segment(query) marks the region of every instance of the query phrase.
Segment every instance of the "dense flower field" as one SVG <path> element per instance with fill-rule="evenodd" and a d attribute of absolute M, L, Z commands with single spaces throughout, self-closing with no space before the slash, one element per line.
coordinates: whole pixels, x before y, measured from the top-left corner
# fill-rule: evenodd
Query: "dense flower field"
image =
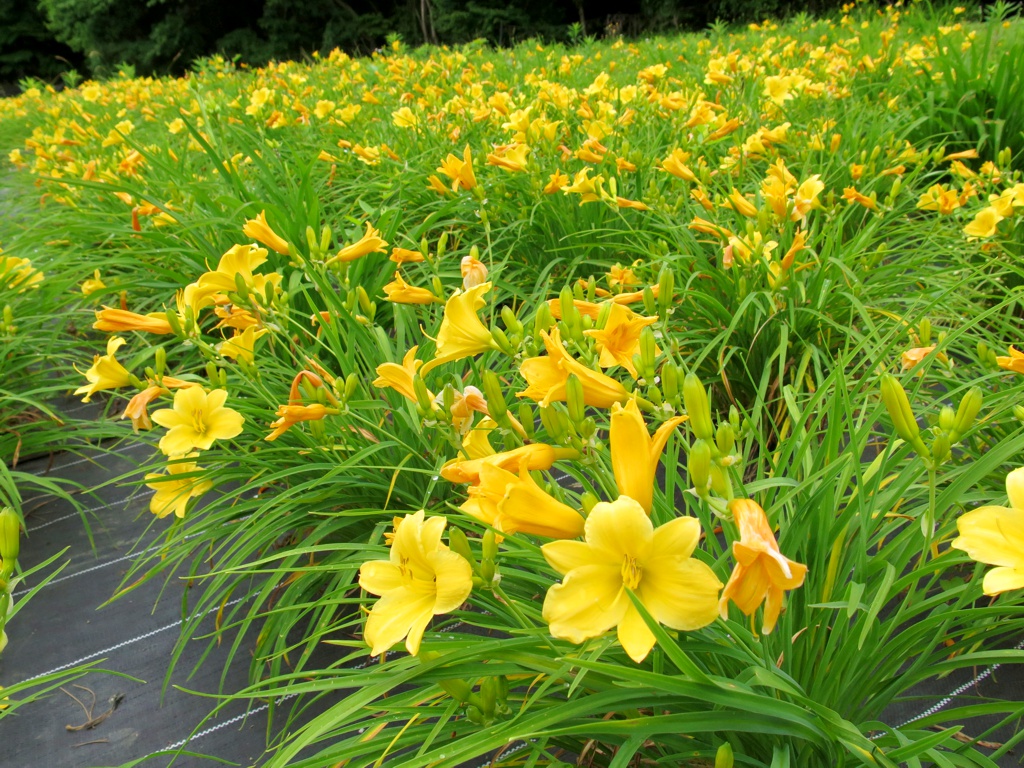
<path fill-rule="evenodd" d="M 323 712 L 275 736 L 267 765 L 454 765 L 489 754 L 497 765 L 995 766 L 972 716 L 1020 721 L 1024 701 L 978 703 L 896 724 L 885 713 L 919 683 L 964 667 L 1024 661 L 1016 645 L 1024 628 L 1024 365 L 1021 294 L 1024 277 L 1024 91 L 1017 65 L 1024 50 L 1024 26 L 998 5 L 991 14 L 897 6 L 848 6 L 841 17 L 633 42 L 406 50 L 399 40 L 365 60 L 336 51 L 251 72 L 211 58 L 182 80 L 121 77 L 58 92 L 39 85 L 0 103 L 14 171 L 35 180 L 36 225 L 13 233 L 0 260 L 5 405 L 11 418 L 59 386 L 108 404 L 98 434 L 152 442 L 155 456 L 143 477 L 163 544 L 137 560 L 123 590 L 189 562 L 197 584 L 181 643 L 209 611 L 220 609 L 218 638 L 251 660 L 251 689 L 225 697 L 290 700 L 297 710 L 328 696 Z M 87 342 L 96 355 L 51 374 L 60 384 L 26 391 L 24 377 Z"/>

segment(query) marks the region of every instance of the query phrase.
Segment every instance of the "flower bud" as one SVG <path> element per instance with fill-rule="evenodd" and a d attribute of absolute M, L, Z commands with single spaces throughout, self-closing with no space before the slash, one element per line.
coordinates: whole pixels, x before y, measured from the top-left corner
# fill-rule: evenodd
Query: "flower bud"
<path fill-rule="evenodd" d="M 931 338 L 931 321 L 927 318 L 923 318 L 920 322 L 918 328 L 918 334 L 921 347 L 922 346 L 928 346 Z"/>
<path fill-rule="evenodd" d="M 14 566 L 18 558 L 20 549 L 20 540 L 21 520 L 11 507 L 4 507 L 0 512 L 0 558 L 2 562 L 3 572 L 8 575 L 13 572 Z"/>
<path fill-rule="evenodd" d="M 346 402 L 352 398 L 358 387 L 360 380 L 358 374 L 354 373 L 350 373 L 347 378 L 346 376 L 343 393 L 343 400 Z"/>
<path fill-rule="evenodd" d="M 982 389 L 973 386 L 962 398 L 957 410 L 950 433 L 950 439 L 956 441 L 972 427 L 983 402 Z"/>
<path fill-rule="evenodd" d="M 320 253 L 324 253 L 329 252 L 332 238 L 332 231 L 329 225 L 325 225 L 321 233 L 319 244 L 319 249 Z"/>
<path fill-rule="evenodd" d="M 305 235 L 308 247 L 312 255 L 317 256 L 322 256 L 323 252 L 319 249 L 315 231 L 312 226 L 307 225 L 305 232 Z"/>
<path fill-rule="evenodd" d="M 535 315 L 534 324 L 534 334 L 539 343 L 541 331 L 548 331 L 554 325 L 555 321 L 549 306 L 546 302 L 542 302 L 538 307 Z"/>
<path fill-rule="evenodd" d="M 514 312 L 508 305 L 501 307 L 501 317 L 506 329 L 513 334 L 517 334 L 521 336 L 523 332 L 523 326 L 516 316 Z"/>
<path fill-rule="evenodd" d="M 730 743 L 726 742 L 719 747 L 716 754 L 714 768 L 733 768 L 734 762 L 733 750 Z"/>
<path fill-rule="evenodd" d="M 592 510 L 601 501 L 592 491 L 585 491 L 580 498 L 580 502 L 585 515 L 589 515 Z"/>
<path fill-rule="evenodd" d="M 939 433 L 935 438 L 932 444 L 931 454 L 937 464 L 944 462 L 950 453 L 951 442 L 948 436 L 944 433 Z"/>
<path fill-rule="evenodd" d="M 494 717 L 497 700 L 498 689 L 497 682 L 494 677 L 486 677 L 481 681 L 479 694 L 481 703 L 481 709 L 485 720 L 492 720 Z"/>
<path fill-rule="evenodd" d="M 166 351 L 164 347 L 161 346 L 156 348 L 155 353 L 155 371 L 154 369 L 155 378 L 161 378 L 164 374 L 166 367 Z"/>
<path fill-rule="evenodd" d="M 655 366 L 657 354 L 657 348 L 653 329 L 648 325 L 641 330 L 639 341 L 642 370 L 641 370 L 642 376 L 646 379 L 653 379 L 655 374 Z"/>
<path fill-rule="evenodd" d="M 166 314 L 168 323 L 175 335 L 180 338 L 185 335 L 177 314 L 173 309 L 167 309 Z"/>
<path fill-rule="evenodd" d="M 484 395 L 487 403 L 489 414 L 494 420 L 500 424 L 504 421 L 507 414 L 507 404 L 497 376 L 492 370 L 489 369 L 484 371 L 482 381 Z"/>
<path fill-rule="evenodd" d="M 417 404 L 422 413 L 427 414 L 431 413 L 434 409 L 434 404 L 426 385 L 421 376 L 417 374 L 413 376 L 413 388 Z"/>
<path fill-rule="evenodd" d="M 687 467 L 690 480 L 699 496 L 705 496 L 711 483 L 711 454 L 710 447 L 704 439 L 697 439 L 690 448 L 687 459 Z"/>
<path fill-rule="evenodd" d="M 475 568 L 476 564 L 469 542 L 464 532 L 455 526 L 449 529 L 449 547 L 451 551 L 461 556 Z"/>
<path fill-rule="evenodd" d="M 518 410 L 518 415 L 519 421 L 522 426 L 527 438 L 533 440 L 535 433 L 535 417 L 533 409 L 530 403 L 524 401 L 519 403 Z"/>
<path fill-rule="evenodd" d="M 670 267 L 666 266 L 662 270 L 659 279 L 659 291 L 657 299 L 661 316 L 664 317 L 667 313 L 672 304 L 674 289 L 674 272 Z"/>
<path fill-rule="evenodd" d="M 678 369 L 674 363 L 668 361 L 662 366 L 661 373 L 661 384 L 663 393 L 666 399 L 671 402 L 675 400 L 678 395 Z"/>
<path fill-rule="evenodd" d="M 546 406 L 539 409 L 540 420 L 548 436 L 549 442 L 559 443 L 563 442 L 567 436 L 567 429 L 568 423 L 563 424 L 558 411 L 554 406 Z"/>
<path fill-rule="evenodd" d="M 645 286 L 643 293 L 643 302 L 647 315 L 657 315 L 657 303 L 652 290 L 650 286 Z"/>
<path fill-rule="evenodd" d="M 356 293 L 359 305 L 363 312 L 367 315 L 372 317 L 373 313 L 373 309 L 371 307 L 371 301 L 367 292 L 363 286 L 359 285 L 356 289 Z"/>
<path fill-rule="evenodd" d="M 569 417 L 574 423 L 582 422 L 586 416 L 585 409 L 583 385 L 579 377 L 574 374 L 570 374 L 566 382 L 566 401 Z"/>
<path fill-rule="evenodd" d="M 890 416 L 897 434 L 907 442 L 913 444 L 919 440 L 919 428 L 904 389 L 897 379 L 890 374 L 886 373 L 881 376 L 881 396 Z"/>
<path fill-rule="evenodd" d="M 719 424 L 716 434 L 716 446 L 721 453 L 726 456 L 732 454 L 735 444 L 735 434 L 732 425 L 726 421 Z"/>
<path fill-rule="evenodd" d="M 708 397 L 706 392 L 699 378 L 694 373 L 689 373 L 684 377 L 683 388 L 684 407 L 690 418 L 691 429 L 699 439 L 709 441 L 714 439 L 714 434 Z"/>
<path fill-rule="evenodd" d="M 943 406 L 940 411 L 938 419 L 938 426 L 941 431 L 948 433 L 953 429 L 955 418 L 955 412 L 950 406 Z"/>
<path fill-rule="evenodd" d="M 438 260 L 442 259 L 445 253 L 448 240 L 448 232 L 444 231 L 440 236 L 437 247 L 436 254 Z"/>

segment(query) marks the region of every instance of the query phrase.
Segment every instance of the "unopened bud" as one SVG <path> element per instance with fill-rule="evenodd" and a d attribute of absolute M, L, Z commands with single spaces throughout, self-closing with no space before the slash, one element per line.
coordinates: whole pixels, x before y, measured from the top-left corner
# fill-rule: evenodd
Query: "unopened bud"
<path fill-rule="evenodd" d="M 319 244 L 320 253 L 326 253 L 330 248 L 332 237 L 332 231 L 329 225 L 325 225 L 321 233 Z"/>
<path fill-rule="evenodd" d="M 585 398 L 583 385 L 580 379 L 574 374 L 570 374 L 566 382 L 566 401 L 569 417 L 574 423 L 579 423 L 586 417 L 584 400 Z"/>
<path fill-rule="evenodd" d="M 955 418 L 955 412 L 950 406 L 943 406 L 940 411 L 938 419 L 938 426 L 941 431 L 948 433 L 953 429 Z"/>
<path fill-rule="evenodd" d="M 735 444 L 735 434 L 732 425 L 726 421 L 719 424 L 716 434 L 716 446 L 721 453 L 726 456 L 732 454 Z"/>
<path fill-rule="evenodd" d="M 733 768 L 734 762 L 733 750 L 730 743 L 726 742 L 719 747 L 716 753 L 714 768 Z"/>
<path fill-rule="evenodd" d="M 935 438 L 932 444 L 931 454 L 937 464 L 944 462 L 950 452 L 951 443 L 949 437 L 944 433 L 940 433 Z"/>
<path fill-rule="evenodd" d="M 667 313 L 672 304 L 674 291 L 674 272 L 670 267 L 664 266 L 661 272 L 659 280 L 658 306 L 662 317 Z"/>
<path fill-rule="evenodd" d="M 923 318 L 920 322 L 918 328 L 918 333 L 920 344 L 923 346 L 928 346 L 931 339 L 931 332 L 932 328 L 930 320 L 927 318 Z"/>
<path fill-rule="evenodd" d="M 492 338 L 496 343 L 501 351 L 511 356 L 515 356 L 516 352 L 512 346 L 506 334 L 502 329 L 495 325 L 490 329 Z"/>
<path fill-rule="evenodd" d="M 351 399 L 354 395 L 359 385 L 360 381 L 359 375 L 355 373 L 350 373 L 347 378 L 346 376 L 343 393 L 343 398 L 345 402 Z"/>
<path fill-rule="evenodd" d="M 650 286 L 645 286 L 642 294 L 645 310 L 648 315 L 653 315 L 657 314 L 657 303 L 655 299 L 654 294 Z"/>
<path fill-rule="evenodd" d="M 639 341 L 642 370 L 642 374 L 645 379 L 653 379 L 655 372 L 655 368 L 657 353 L 657 348 L 655 340 L 654 332 L 650 326 L 646 326 L 641 331 Z"/>
<path fill-rule="evenodd" d="M 684 407 L 690 418 L 690 426 L 697 438 L 708 441 L 714 440 L 714 434 L 708 397 L 703 385 L 695 373 L 689 373 L 684 377 L 683 388 Z"/>
<path fill-rule="evenodd" d="M 497 702 L 498 689 L 496 680 L 492 677 L 487 677 L 481 681 L 479 694 L 481 703 L 481 708 L 484 718 L 487 720 L 493 719 Z"/>
<path fill-rule="evenodd" d="M 906 392 L 898 380 L 890 374 L 886 373 L 881 376 L 881 396 L 898 435 L 907 442 L 913 444 L 919 440 L 919 428 L 910 405 Z"/>
<path fill-rule="evenodd" d="M 442 259 L 445 253 L 448 240 L 448 235 L 447 231 L 442 233 L 439 239 L 437 247 L 436 254 L 438 260 Z"/>
<path fill-rule="evenodd" d="M 482 379 L 483 391 L 487 403 L 489 414 L 494 420 L 500 424 L 507 415 L 507 404 L 497 376 L 494 371 L 489 369 L 484 371 Z"/>
<path fill-rule="evenodd" d="M 468 540 L 464 532 L 460 529 L 456 527 L 449 528 L 449 546 L 450 550 L 461 556 L 471 565 L 475 565 L 475 560 Z"/>
<path fill-rule="evenodd" d="M 306 241 L 311 254 L 319 256 L 323 254 L 319 249 L 315 231 L 312 226 L 307 225 L 305 232 Z"/>
<path fill-rule="evenodd" d="M 535 435 L 535 416 L 532 405 L 526 402 L 521 402 L 518 407 L 518 413 L 519 421 L 525 431 L 527 438 L 532 440 Z"/>
<path fill-rule="evenodd" d="M 506 329 L 511 333 L 521 335 L 523 331 L 523 325 L 517 318 L 512 309 L 508 305 L 501 307 L 501 317 Z"/>
<path fill-rule="evenodd" d="M 372 316 L 373 312 L 371 308 L 372 303 L 367 292 L 363 286 L 359 285 L 356 289 L 356 293 L 359 305 L 363 312 L 369 316 Z"/>
<path fill-rule="evenodd" d="M 156 348 L 155 353 L 155 371 L 154 369 L 155 378 L 161 378 L 164 374 L 166 367 L 166 349 L 162 346 Z"/>
<path fill-rule="evenodd" d="M 707 493 L 711 480 L 711 452 L 710 447 L 704 439 L 697 439 L 690 448 L 687 459 L 687 465 L 690 481 L 698 494 L 703 497 Z"/>
<path fill-rule="evenodd" d="M 20 540 L 21 522 L 14 510 L 9 507 L 4 507 L 0 512 L 0 558 L 3 564 L 3 571 L 9 575 L 14 570 L 14 565 L 18 558 L 20 550 Z"/>
<path fill-rule="evenodd" d="M 666 399 L 670 401 L 674 401 L 678 395 L 678 370 L 675 364 L 669 361 L 662 365 L 661 374 L 661 384 L 663 393 Z"/>
<path fill-rule="evenodd" d="M 429 392 L 424 381 L 420 375 L 417 374 L 413 376 L 413 388 L 417 404 L 423 413 L 428 414 L 434 410 L 434 404 Z"/>
<path fill-rule="evenodd" d="M 600 500 L 593 492 L 587 491 L 580 496 L 580 502 L 585 515 L 589 515 L 593 509 Z"/>
<path fill-rule="evenodd" d="M 957 440 L 972 427 L 983 403 L 982 389 L 973 386 L 963 397 L 960 402 L 952 426 L 950 436 L 952 440 Z"/>

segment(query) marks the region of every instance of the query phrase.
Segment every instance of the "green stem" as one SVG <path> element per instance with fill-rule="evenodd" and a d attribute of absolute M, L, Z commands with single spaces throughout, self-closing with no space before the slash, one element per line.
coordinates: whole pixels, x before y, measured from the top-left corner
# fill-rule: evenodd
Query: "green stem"
<path fill-rule="evenodd" d="M 493 584 L 492 589 L 495 595 L 501 599 L 509 608 L 519 622 L 523 629 L 531 632 L 536 630 L 537 626 L 528 620 L 526 616 L 522 613 L 513 601 L 502 589 L 498 584 Z M 547 645 L 557 654 L 561 653 L 544 630 L 541 634 L 541 636 Z"/>

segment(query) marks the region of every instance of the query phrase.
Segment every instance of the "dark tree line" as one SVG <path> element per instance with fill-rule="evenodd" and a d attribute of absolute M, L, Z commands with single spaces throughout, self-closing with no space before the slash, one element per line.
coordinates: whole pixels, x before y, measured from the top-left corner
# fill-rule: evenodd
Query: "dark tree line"
<path fill-rule="evenodd" d="M 181 74 L 195 58 L 218 53 L 252 64 L 302 56 L 339 47 L 351 53 L 366 53 L 383 44 L 388 34 L 397 33 L 407 44 L 460 43 L 482 38 L 501 46 L 529 38 L 561 40 L 612 33 L 634 36 L 652 32 L 700 29 L 717 20 L 737 22 L 784 16 L 795 11 L 826 11 L 839 6 L 839 0 L 638 0 L 624 3 L 601 0 L 245 0 L 0 0 L 0 82 L 12 83 L 29 76 L 57 82 L 61 73 L 72 70 L 101 78 L 128 64 L 138 74 Z"/>

